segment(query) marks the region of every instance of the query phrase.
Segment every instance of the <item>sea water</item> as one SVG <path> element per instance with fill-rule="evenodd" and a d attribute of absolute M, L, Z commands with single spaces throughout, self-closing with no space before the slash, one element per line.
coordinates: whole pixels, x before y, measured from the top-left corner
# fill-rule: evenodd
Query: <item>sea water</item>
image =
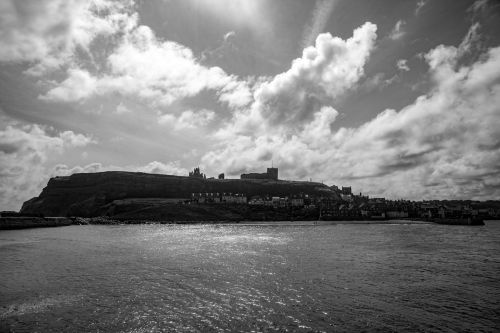
<path fill-rule="evenodd" d="M 274 331 L 281 332 L 450 332 L 454 331 L 491 332 L 500 331 L 500 221 L 487 221 L 485 226 L 475 227 L 433 225 L 250 225 L 155 225 L 83 226 L 7 231 L 0 231 L 0 331 L 25 332 L 248 332 Z"/>

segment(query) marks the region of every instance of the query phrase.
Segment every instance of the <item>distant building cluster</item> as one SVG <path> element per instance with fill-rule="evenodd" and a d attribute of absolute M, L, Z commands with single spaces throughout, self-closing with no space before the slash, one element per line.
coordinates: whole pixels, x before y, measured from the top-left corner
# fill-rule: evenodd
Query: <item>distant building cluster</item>
<path fill-rule="evenodd" d="M 370 198 L 361 194 L 353 195 L 350 187 L 343 187 L 338 193 L 341 199 L 331 196 L 319 196 L 304 194 L 278 196 L 274 195 L 260 195 L 248 196 L 243 193 L 191 193 L 191 204 L 235 204 L 253 206 L 264 206 L 281 209 L 299 209 L 316 210 L 320 217 L 343 219 L 386 219 L 409 218 L 423 218 L 427 219 L 438 218 L 446 218 L 453 219 L 469 217 L 498 218 L 500 214 L 500 209 L 496 210 L 491 208 L 474 208 L 469 204 L 451 204 L 438 201 L 427 201 L 419 202 L 404 200 L 387 200 L 383 198 Z"/>
<path fill-rule="evenodd" d="M 261 179 L 278 180 L 278 168 L 277 168 L 271 167 L 273 168 L 267 168 L 267 172 L 265 173 L 255 173 L 241 174 L 240 178 L 243 179 Z"/>
<path fill-rule="evenodd" d="M 244 193 L 192 193 L 190 199 L 185 203 L 194 204 L 233 204 L 255 206 L 264 206 L 276 208 L 303 209 L 317 209 L 319 216 L 345 219 L 368 218 L 376 219 L 399 218 L 423 218 L 427 219 L 438 218 L 447 218 L 454 219 L 467 217 L 500 218 L 500 209 L 474 207 L 470 204 L 460 204 L 443 201 L 429 201 L 387 200 L 383 198 L 370 198 L 362 194 L 354 195 L 350 186 L 332 186 L 329 188 L 339 195 L 337 196 L 332 195 L 318 196 L 303 194 L 294 194 L 250 196 Z M 241 174 L 241 179 L 259 179 L 278 180 L 278 168 L 267 168 L 267 173 L 253 173 Z M 207 179 L 206 175 L 200 172 L 200 168 L 198 167 L 189 173 L 189 177 Z M 217 176 L 219 180 L 224 180 L 226 176 L 222 173 Z"/>
<path fill-rule="evenodd" d="M 191 193 L 191 202 L 201 204 L 208 203 L 212 203 L 216 204 L 220 203 L 233 204 L 247 204 L 247 196 L 239 193 L 216 193 L 209 192 L 205 193 Z"/>
<path fill-rule="evenodd" d="M 315 207 L 308 195 L 304 195 L 280 196 L 273 196 L 269 195 L 248 197 L 244 194 L 240 193 L 212 193 L 209 192 L 205 193 L 191 193 L 191 202 L 199 204 L 211 203 L 218 204 L 216 203 L 237 204 L 246 204 L 252 206 L 266 206 L 278 208 L 301 207 L 299 208 L 308 207 Z"/>

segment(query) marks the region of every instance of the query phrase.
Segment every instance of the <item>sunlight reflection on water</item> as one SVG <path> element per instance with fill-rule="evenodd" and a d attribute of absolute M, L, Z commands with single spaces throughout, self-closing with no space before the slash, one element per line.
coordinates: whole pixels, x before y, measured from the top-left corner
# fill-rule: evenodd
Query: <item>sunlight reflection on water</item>
<path fill-rule="evenodd" d="M 368 330 L 395 331 L 439 331 L 444 327 L 451 330 L 494 331 L 498 329 L 500 286 L 497 275 L 500 270 L 500 222 L 477 228 L 430 225 L 347 225 L 313 227 L 208 225 L 185 226 L 167 225 L 102 226 L 76 226 L 57 228 L 0 232 L 0 308 L 1 330 L 50 332 L 63 331 L 110 331 L 133 332 L 170 331 L 190 332 L 195 331 L 353 331 Z"/>

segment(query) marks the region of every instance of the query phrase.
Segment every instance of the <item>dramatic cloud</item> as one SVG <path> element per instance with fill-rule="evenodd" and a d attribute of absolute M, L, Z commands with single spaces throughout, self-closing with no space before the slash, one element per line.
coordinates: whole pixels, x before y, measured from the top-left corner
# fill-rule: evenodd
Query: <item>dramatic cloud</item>
<path fill-rule="evenodd" d="M 93 163 L 83 167 L 77 166 L 71 167 L 61 164 L 54 166 L 50 166 L 50 160 L 70 150 L 96 143 L 91 137 L 71 131 L 56 132 L 51 128 L 33 124 L 28 125 L 20 123 L 6 116 L 0 115 L 2 126 L 0 133 L 0 210 L 19 210 L 23 202 L 39 194 L 48 181 L 50 177 L 68 175 L 81 172 L 96 172 L 118 170 L 165 174 L 186 175 L 188 170 L 181 167 L 178 162 L 165 163 L 154 161 L 145 165 L 113 166 L 104 166 L 99 163 Z"/>
<path fill-rule="evenodd" d="M 500 47 L 490 49 L 477 61 L 468 66 L 458 65 L 461 61 L 460 48 L 441 45 L 428 52 L 425 57 L 435 87 L 428 93 L 416 99 L 414 103 L 398 111 L 388 110 L 381 113 L 374 119 L 356 128 L 343 128 L 333 131 L 331 126 L 339 113 L 331 107 L 321 107 L 299 127 L 289 126 L 285 129 L 279 124 L 294 115 L 293 108 L 280 110 L 281 101 L 290 99 L 277 88 L 268 97 L 273 101 L 259 119 L 267 124 L 267 131 L 233 135 L 230 140 L 221 142 L 220 148 L 205 155 L 202 161 L 214 171 L 225 170 L 231 174 L 265 168 L 272 158 L 285 178 L 305 178 L 311 176 L 315 179 L 343 185 L 349 185 L 372 194 L 416 199 L 449 197 L 460 198 L 490 198 L 500 196 L 500 131 Z M 288 72 L 277 76 L 272 82 L 287 82 Z M 295 61 L 290 72 L 302 72 L 294 69 L 306 57 Z M 292 85 L 291 91 L 301 91 L 296 85 Z M 268 114 L 280 114 L 276 120 Z M 322 85 L 322 80 L 316 80 L 318 86 Z M 335 73 L 337 66 L 328 70 Z M 290 87 L 283 83 L 279 87 Z"/>
<path fill-rule="evenodd" d="M 230 82 L 218 92 L 219 97 L 219 101 L 226 103 L 230 108 L 235 109 L 242 108 L 248 105 L 252 102 L 253 98 L 252 90 L 253 86 L 247 81 L 234 81 L 236 80 Z"/>
<path fill-rule="evenodd" d="M 398 20 L 389 35 L 389 38 L 393 40 L 398 40 L 402 38 L 405 34 L 404 28 L 405 24 L 405 21 L 401 20 Z"/>
<path fill-rule="evenodd" d="M 413 25 L 411 52 L 397 47 L 378 48 L 376 57 L 369 63 L 376 46 L 377 27 L 369 21 L 353 31 L 352 37 L 343 39 L 324 32 L 337 1 L 317 0 L 309 21 L 302 13 L 311 4 L 241 0 L 187 0 L 179 5 L 169 1 L 152 5 L 141 1 L 83 0 L 0 1 L 0 61 L 3 65 L 5 108 L 20 119 L 35 119 L 59 126 L 75 121 L 83 131 L 96 131 L 104 143 L 97 148 L 89 136 L 41 125 L 18 123 L 9 118 L 0 124 L 0 179 L 2 208 L 18 208 L 21 202 L 36 194 L 50 175 L 117 170 L 186 174 L 180 163 L 147 162 L 165 154 L 186 163 L 199 163 L 211 174 L 222 172 L 233 176 L 246 171 L 264 169 L 274 161 L 284 178 L 312 179 L 340 185 L 350 185 L 374 195 L 411 198 L 464 197 L 481 198 L 500 197 L 498 175 L 500 140 L 498 135 L 500 76 L 499 48 L 490 46 L 498 40 L 491 37 L 495 15 L 489 14 L 490 2 L 478 0 L 467 8 L 452 5 L 453 14 L 441 12 L 463 31 L 465 22 L 473 22 L 461 43 L 455 46 L 435 46 L 442 42 L 456 43 L 456 36 L 440 30 L 430 36 L 428 27 L 439 26 L 435 15 L 422 15 L 441 6 L 424 0 L 412 5 L 423 24 Z M 402 41 L 408 28 L 403 19 L 391 23 L 384 41 Z M 157 22 L 161 13 L 150 13 L 157 4 L 163 10 L 180 8 L 178 21 Z M 374 98 L 374 106 L 408 104 L 397 110 L 386 110 L 370 120 L 378 110 L 356 110 L 369 104 L 363 98 Z M 298 41 L 306 47 L 281 74 L 274 74 L 281 67 Z M 108 158 L 123 161 L 121 166 L 93 163 L 88 159 L 109 153 Z M 199 17 L 199 25 L 210 24 L 208 31 L 196 31 L 197 25 L 186 29 L 185 18 Z M 295 18 L 267 20 L 282 9 L 289 13 L 301 13 Z M 412 101 L 415 91 L 395 95 L 413 84 L 426 93 Z M 208 139 L 201 143 L 181 135 L 205 135 Z M 344 22 L 359 22 L 360 16 L 350 15 Z M 141 144 L 152 147 L 139 154 L 134 154 Z M 383 19 L 378 9 L 369 15 L 376 20 Z M 423 57 L 406 60 L 412 53 L 419 53 Z M 67 165 L 53 166 L 60 161 L 62 153 Z M 130 156 L 117 156 L 130 147 Z M 456 12 L 469 17 L 454 19 Z M 357 6 L 346 3 L 343 9 Z M 397 12 L 399 18 L 409 14 Z"/>
<path fill-rule="evenodd" d="M 149 27 L 139 26 L 131 32 L 123 42 L 108 58 L 111 73 L 99 79 L 97 83 L 100 92 L 118 92 L 129 95 L 136 95 L 155 104 L 168 105 L 176 100 L 197 94 L 205 89 L 219 89 L 231 82 L 231 78 L 218 67 L 207 68 L 198 64 L 190 50 L 177 43 L 168 41 L 164 42 L 158 41 Z"/>
<path fill-rule="evenodd" d="M 65 150 L 77 147 L 83 147 L 95 142 L 90 137 L 70 131 L 51 134 L 52 129 L 36 125 L 23 125 L 5 116 L 1 116 L 2 124 L 0 131 L 0 182 L 0 206 L 2 210 L 9 209 L 19 209 L 21 203 L 30 198 L 39 194 L 40 190 L 47 183 L 46 162 L 55 154 L 62 154 Z"/>
<path fill-rule="evenodd" d="M 372 49 L 376 38 L 376 25 L 367 23 L 353 31 L 353 36 L 345 41 L 337 37 L 332 37 L 329 33 L 319 35 L 314 46 L 304 49 L 302 57 L 294 60 L 289 70 L 276 76 L 272 80 L 260 82 L 255 88 L 254 100 L 250 107 L 235 113 L 234 120 L 231 125 L 219 132 L 220 137 L 233 134 L 256 133 L 266 132 L 270 126 L 277 128 L 295 127 L 313 118 L 314 114 L 322 104 L 326 104 L 355 86 L 364 73 L 363 68 Z"/>
<path fill-rule="evenodd" d="M 0 3 L 0 42 L 2 46 L 0 50 L 0 61 L 23 62 L 30 62 L 33 66 L 27 71 L 32 74 L 38 75 L 50 69 L 58 68 L 72 59 L 77 48 L 83 52 L 88 52 L 91 42 L 99 35 L 110 35 L 123 28 L 126 17 L 122 14 L 115 14 L 122 11 L 130 2 L 126 1 L 122 2 L 102 0 L 96 1 L 72 0 L 55 0 L 23 1 L 5 0 Z"/>
<path fill-rule="evenodd" d="M 138 24 L 136 15 L 126 13 L 126 7 L 117 13 L 124 23 L 115 31 L 114 44 L 109 45 L 111 50 L 106 57 L 106 66 L 94 75 L 91 69 L 78 65 L 71 65 L 66 73 L 67 77 L 60 82 L 49 82 L 53 87 L 39 98 L 47 101 L 72 102 L 85 100 L 95 96 L 117 93 L 123 95 L 140 98 L 154 107 L 159 106 L 167 106 L 176 101 L 199 94 L 202 90 L 213 90 L 218 92 L 221 101 L 235 107 L 244 105 L 248 102 L 250 94 L 248 84 L 239 80 L 234 76 L 227 75 L 220 67 L 208 67 L 200 65 L 190 49 L 176 42 L 159 40 L 149 27 Z M 102 19 L 112 21 L 107 23 L 112 25 L 114 16 L 108 15 Z M 231 34 L 227 34 L 226 38 L 231 38 Z"/>

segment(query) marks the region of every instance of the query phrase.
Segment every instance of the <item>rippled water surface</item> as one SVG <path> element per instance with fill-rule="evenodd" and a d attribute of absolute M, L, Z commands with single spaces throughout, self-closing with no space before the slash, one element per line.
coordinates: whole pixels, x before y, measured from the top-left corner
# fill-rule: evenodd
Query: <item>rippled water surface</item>
<path fill-rule="evenodd" d="M 481 227 L 426 225 L 337 225 L 321 226 L 143 225 L 121 226 L 77 226 L 0 232 L 0 331 L 27 332 L 143 332 L 160 331 L 239 332 L 259 331 L 348 332 L 357 331 L 404 332 L 500 331 L 500 222 L 496 221 Z"/>

